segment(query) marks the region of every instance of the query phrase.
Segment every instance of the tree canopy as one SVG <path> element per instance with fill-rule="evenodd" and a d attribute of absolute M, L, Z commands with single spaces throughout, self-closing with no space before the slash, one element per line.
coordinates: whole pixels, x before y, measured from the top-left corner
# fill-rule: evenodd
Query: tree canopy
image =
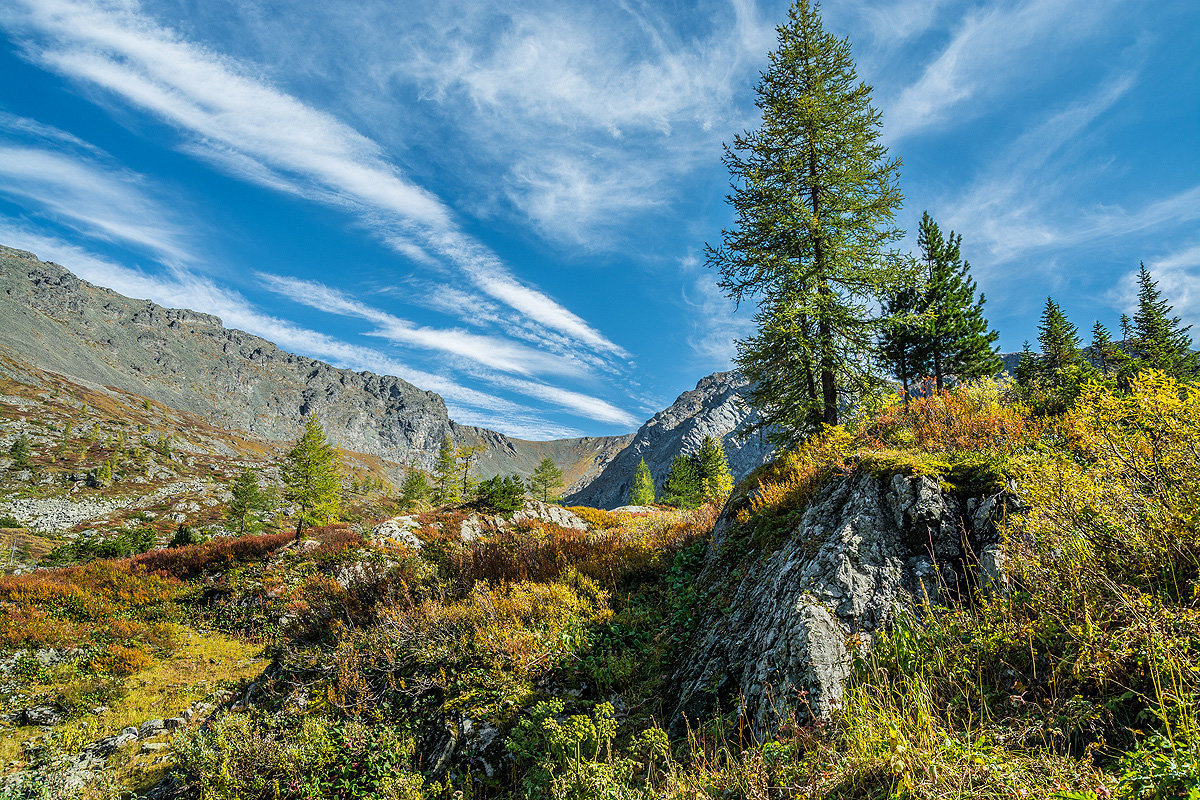
<path fill-rule="evenodd" d="M 870 103 L 871 88 L 857 78 L 849 42 L 824 31 L 816 2 L 797 0 L 778 29 L 778 44 L 755 90 L 763 121 L 758 129 L 739 135 L 725 149 L 724 160 L 733 180 L 730 201 L 736 218 L 733 228 L 723 231 L 721 245 L 706 247 L 708 264 L 720 270 L 722 289 L 737 302 L 757 301 L 757 333 L 738 343 L 737 364 L 751 383 L 747 398 L 761 413 L 756 426 L 775 440 L 796 441 L 823 423 L 836 424 L 843 405 L 879 386 L 871 366 L 877 323 L 871 304 L 897 278 L 898 266 L 889 248 L 901 235 L 892 220 L 901 203 L 897 160 L 889 158 L 880 138 L 880 114 Z"/>

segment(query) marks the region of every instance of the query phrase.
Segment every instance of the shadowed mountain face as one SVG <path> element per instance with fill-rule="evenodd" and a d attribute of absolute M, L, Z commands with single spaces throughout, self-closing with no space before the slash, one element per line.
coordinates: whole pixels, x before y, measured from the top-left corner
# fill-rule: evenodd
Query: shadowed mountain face
<path fill-rule="evenodd" d="M 669 471 L 671 462 L 678 453 L 697 453 L 706 435 L 722 440 L 734 479 L 739 480 L 770 458 L 774 448 L 756 435 L 745 440 L 735 432 L 757 420 L 757 412 L 744 406 L 739 394 L 747 385 L 740 373 L 731 371 L 714 374 L 702 379 L 694 390 L 684 393 L 669 407 L 644 424 L 634 437 L 632 443 L 613 458 L 595 478 L 566 496 L 565 502 L 605 508 L 614 508 L 627 503 L 634 473 L 640 460 L 645 459 L 657 486 L 661 486 Z"/>
<path fill-rule="evenodd" d="M 109 387 L 146 397 L 170 407 L 192 413 L 217 426 L 245 432 L 259 438 L 286 442 L 294 438 L 305 417 L 318 414 L 331 440 L 343 448 L 398 463 L 432 467 L 440 443 L 447 434 L 458 444 L 483 445 L 477 471 L 482 476 L 514 472 L 526 477 L 543 458 L 550 457 L 562 469 L 570 500 L 611 507 L 624 504 L 637 460 L 645 457 L 657 482 L 662 482 L 676 453 L 695 451 L 706 434 L 724 438 L 734 477 L 742 477 L 765 459 L 770 449 L 756 441 L 738 442 L 730 434 L 752 414 L 736 399 L 743 380 L 735 373 L 718 373 L 705 379 L 633 434 L 535 442 L 515 439 L 487 429 L 460 425 L 449 419 L 443 398 L 395 377 L 348 370 L 286 352 L 260 337 L 225 327 L 217 317 L 187 310 L 167 309 L 148 301 L 131 299 L 81 280 L 66 269 L 25 252 L 0 245 L 0 353 L 98 389 Z"/>

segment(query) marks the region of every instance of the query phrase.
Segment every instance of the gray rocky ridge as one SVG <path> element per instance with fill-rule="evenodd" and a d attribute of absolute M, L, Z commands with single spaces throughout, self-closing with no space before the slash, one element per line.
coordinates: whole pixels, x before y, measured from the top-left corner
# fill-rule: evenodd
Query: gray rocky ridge
<path fill-rule="evenodd" d="M 734 479 L 739 480 L 770 459 L 774 447 L 756 435 L 743 439 L 737 431 L 757 420 L 757 412 L 745 405 L 739 396 L 748 384 L 739 372 L 718 372 L 701 379 L 693 390 L 683 393 L 671 406 L 655 415 L 640 428 L 629 445 L 617 454 L 596 477 L 567 495 L 565 500 L 569 503 L 612 509 L 627 503 L 635 469 L 641 459 L 645 459 L 657 486 L 663 484 L 675 455 L 697 453 L 705 437 L 711 436 L 722 441 Z"/>
<path fill-rule="evenodd" d="M 926 604 L 952 603 L 978 587 L 1003 580 L 996 572 L 997 522 L 1009 499 L 1005 494 L 962 497 L 945 490 L 934 477 L 895 475 L 882 479 L 861 471 L 843 479 L 835 479 L 820 490 L 778 548 L 754 560 L 739 580 L 722 585 L 734 573 L 732 537 L 739 535 L 733 521 L 734 498 L 715 527 L 700 582 L 702 589 L 719 593 L 722 598 L 697 627 L 688 652 L 674 675 L 676 706 L 670 725 L 677 734 L 715 708 L 740 708 L 758 732 L 774 731 L 790 714 L 826 716 L 840 699 L 850 663 L 852 638 L 862 648 L 903 609 L 919 614 Z"/>
<path fill-rule="evenodd" d="M 543 458 L 549 457 L 564 471 L 567 495 L 575 501 L 613 506 L 625 503 L 629 478 L 639 458 L 645 457 L 659 483 L 680 448 L 691 453 L 708 434 L 724 437 L 735 479 L 761 463 L 769 449 L 756 442 L 738 443 L 729 435 L 749 414 L 735 399 L 741 383 L 736 373 L 718 373 L 703 380 L 635 434 L 540 441 L 519 440 L 491 430 L 458 424 L 449 418 L 443 398 L 396 377 L 344 369 L 285 351 L 262 338 L 224 326 L 218 317 L 187 310 L 165 308 L 149 301 L 131 299 L 78 278 L 62 266 L 37 259 L 36 255 L 0 245 L 0 376 L 27 381 L 17 362 L 66 377 L 92 389 L 128 392 L 195 415 L 220 428 L 242 431 L 256 438 L 284 442 L 294 439 L 304 418 L 318 413 L 331 440 L 345 449 L 400 463 L 432 468 L 441 439 L 449 435 L 457 444 L 483 447 L 477 466 L 480 477 L 511 473 L 527 476 Z"/>

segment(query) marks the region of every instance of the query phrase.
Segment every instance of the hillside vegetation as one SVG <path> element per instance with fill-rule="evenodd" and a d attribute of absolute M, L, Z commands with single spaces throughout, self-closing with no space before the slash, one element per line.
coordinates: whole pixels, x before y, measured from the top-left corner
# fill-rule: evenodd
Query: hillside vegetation
<path fill-rule="evenodd" d="M 56 717 L 41 730 L 15 724 L 0 739 L 11 777 L 4 798 L 134 795 L 216 798 L 1032 797 L 1188 797 L 1200 766 L 1196 661 L 1200 632 L 1195 508 L 1200 507 L 1200 390 L 1148 371 L 1124 391 L 1091 383 L 1062 417 L 1032 417 L 1007 384 L 983 380 L 903 404 L 899 399 L 811 438 L 741 483 L 728 506 L 722 569 L 732 573 L 773 552 L 819 488 L 861 472 L 930 475 L 957 491 L 1007 491 L 1019 502 L 1004 524 L 1004 584 L 980 589 L 957 604 L 903 617 L 859 651 L 843 700 L 828 718 L 810 719 L 799 697 L 793 724 L 756 732 L 733 709 L 669 738 L 673 668 L 685 657 L 699 616 L 726 603 L 717 584 L 698 582 L 718 507 L 636 516 L 584 509 L 588 530 L 496 517 L 468 542 L 460 534 L 470 509 L 432 510 L 409 518 L 413 539 L 376 537 L 344 524 L 316 528 L 302 541 L 287 533 L 230 538 L 0 580 L 0 636 L 11 654 L 4 700 L 9 712 L 47 706 Z M 60 788 L 87 747 L 145 719 L 180 719 L 179 724 L 116 743 L 73 789 Z"/>

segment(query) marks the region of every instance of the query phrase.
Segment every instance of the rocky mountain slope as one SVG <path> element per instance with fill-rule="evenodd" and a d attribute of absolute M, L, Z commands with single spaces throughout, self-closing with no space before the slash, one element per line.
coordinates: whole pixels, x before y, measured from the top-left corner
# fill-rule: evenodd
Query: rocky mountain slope
<path fill-rule="evenodd" d="M 560 465 L 569 484 L 595 474 L 631 437 L 592 437 L 545 442 L 520 441 L 489 430 L 459 425 L 449 418 L 443 398 L 395 377 L 336 368 L 320 361 L 288 353 L 262 338 L 223 326 L 219 318 L 187 310 L 167 309 L 148 301 L 134 300 L 82 280 L 57 264 L 43 262 L 31 253 L 0 246 L 0 348 L 19 359 L 93 387 L 108 387 L 146 397 L 171 408 L 193 413 L 213 424 L 269 440 L 286 441 L 294 437 L 302 419 L 313 413 L 319 414 L 331 439 L 344 448 L 398 462 L 431 467 L 440 442 L 447 434 L 459 443 L 486 447 L 478 468 L 483 475 L 514 472 L 526 475 L 547 455 Z"/>
<path fill-rule="evenodd" d="M 678 453 L 696 453 L 706 436 L 722 439 L 734 479 L 739 480 L 767 461 L 774 448 L 756 435 L 743 440 L 735 432 L 757 419 L 757 412 L 746 407 L 740 399 L 740 392 L 747 384 L 739 373 L 731 371 L 713 374 L 700 380 L 695 389 L 684 393 L 669 407 L 656 415 L 641 427 L 629 445 L 613 457 L 596 477 L 583 486 L 578 487 L 565 498 L 568 503 L 605 508 L 615 508 L 627 502 L 634 472 L 640 460 L 645 458 L 657 485 L 661 485 L 669 471 L 671 462 Z"/>
<path fill-rule="evenodd" d="M 262 338 L 224 326 L 217 317 L 128 298 L 80 279 L 60 265 L 41 261 L 31 253 L 0 246 L 0 354 L 9 355 L 9 363 L 24 363 L 90 387 L 130 393 L 198 417 L 221 428 L 241 431 L 258 440 L 289 441 L 307 414 L 319 414 L 331 439 L 344 448 L 399 464 L 414 462 L 430 469 L 441 440 L 448 435 L 458 443 L 484 446 L 477 468 L 481 476 L 514 472 L 526 476 L 546 456 L 560 465 L 571 501 L 613 507 L 624 503 L 633 469 L 643 457 L 660 483 L 676 453 L 695 451 L 706 434 L 724 438 L 735 479 L 762 463 L 771 450 L 759 441 L 740 442 L 731 433 L 751 415 L 736 399 L 743 381 L 734 372 L 710 375 L 634 434 L 534 442 L 515 439 L 494 431 L 458 424 L 449 418 L 443 398 L 395 377 L 340 369 L 320 361 L 288 353 Z"/>

